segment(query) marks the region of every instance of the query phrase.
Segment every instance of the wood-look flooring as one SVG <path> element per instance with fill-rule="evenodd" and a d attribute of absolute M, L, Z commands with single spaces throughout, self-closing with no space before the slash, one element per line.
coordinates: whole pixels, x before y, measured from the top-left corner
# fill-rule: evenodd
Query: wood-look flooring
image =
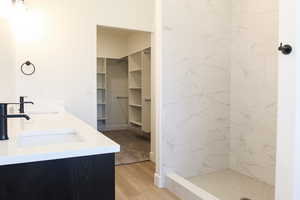
<path fill-rule="evenodd" d="M 151 162 L 143 162 L 135 164 L 127 165 L 116 166 L 116 200 L 179 200 L 177 197 L 165 189 L 161 189 L 157 188 L 154 184 L 154 179 L 155 165 Z"/>

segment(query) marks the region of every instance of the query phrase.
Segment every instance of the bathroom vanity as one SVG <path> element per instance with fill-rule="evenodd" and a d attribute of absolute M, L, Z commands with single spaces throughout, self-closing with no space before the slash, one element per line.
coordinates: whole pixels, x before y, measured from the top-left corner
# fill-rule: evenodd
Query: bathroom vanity
<path fill-rule="evenodd" d="M 11 119 L 8 123 L 8 132 L 9 140 L 4 141 L 0 141 L 0 200 L 18 200 L 22 199 L 31 200 L 91 200 L 96 199 L 115 200 L 115 169 L 114 154 L 120 150 L 119 145 L 109 139 L 87 124 L 68 113 L 62 112 L 63 113 L 39 114 L 29 114 L 32 120 L 18 119 Z"/>

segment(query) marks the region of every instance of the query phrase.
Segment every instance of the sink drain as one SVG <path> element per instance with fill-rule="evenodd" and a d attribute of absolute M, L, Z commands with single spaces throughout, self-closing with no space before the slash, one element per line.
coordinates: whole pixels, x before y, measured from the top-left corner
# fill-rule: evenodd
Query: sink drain
<path fill-rule="evenodd" d="M 249 198 L 242 198 L 239 200 L 252 200 Z"/>

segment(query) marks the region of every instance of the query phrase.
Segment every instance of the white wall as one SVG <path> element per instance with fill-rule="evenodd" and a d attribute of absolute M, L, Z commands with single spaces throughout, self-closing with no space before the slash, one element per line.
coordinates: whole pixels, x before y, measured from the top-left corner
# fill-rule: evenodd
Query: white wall
<path fill-rule="evenodd" d="M 145 49 L 151 47 L 151 33 L 147 32 L 130 30 L 123 29 L 119 29 L 107 27 L 98 27 L 97 36 L 97 51 L 98 57 L 101 57 L 117 59 L 122 58 Z"/>
<path fill-rule="evenodd" d="M 94 3 L 94 10 L 96 8 L 97 24 L 105 26 L 113 27 L 117 27 L 121 28 L 152 32 L 154 27 L 154 0 L 88 0 Z"/>
<path fill-rule="evenodd" d="M 276 50 L 278 46 L 278 1 L 258 1 L 249 0 L 242 2 L 239 0 L 232 0 L 232 40 L 231 63 L 231 103 L 230 144 L 231 148 L 230 155 L 230 167 L 239 172 L 268 183 L 274 185 L 275 177 L 276 147 L 277 91 L 277 75 L 278 67 L 277 58 L 278 54 Z"/>
<path fill-rule="evenodd" d="M 132 29 L 137 29 L 145 31 L 152 31 L 152 26 L 153 10 L 152 1 L 144 0 L 116 0 L 112 1 L 104 0 L 91 0 L 84 2 L 80 0 L 68 0 L 64 1 L 56 0 L 49 1 L 27 0 L 26 3 L 32 13 L 36 15 L 37 22 L 32 24 L 34 29 L 29 28 L 16 32 L 17 36 L 27 35 L 25 31 L 30 31 L 35 30 L 35 34 L 28 34 L 32 38 L 19 38 L 16 45 L 17 67 L 26 60 L 30 60 L 36 65 L 37 69 L 36 74 L 30 77 L 25 77 L 18 73 L 16 74 L 17 84 L 17 95 L 26 95 L 32 98 L 57 99 L 65 101 L 66 109 L 83 120 L 96 127 L 96 58 L 97 54 L 96 39 L 96 25 L 106 25 Z"/>
<path fill-rule="evenodd" d="M 203 173 L 210 172 L 228 167 L 229 143 L 229 101 L 230 79 L 230 43 L 231 29 L 230 25 L 231 19 L 231 7 L 230 1 L 221 1 L 187 0 L 178 1 L 174 0 L 165 0 L 160 2 L 162 7 L 162 36 L 161 41 L 162 57 L 161 82 L 162 86 L 161 97 L 161 128 L 160 133 L 162 138 L 161 145 L 163 172 L 173 171 L 186 177 L 193 176 Z"/>
<path fill-rule="evenodd" d="M 0 73 L 0 102 L 12 102 L 16 101 L 15 96 L 15 75 L 14 77 L 15 69 L 15 58 L 14 45 L 12 36 L 9 22 L 3 19 L 0 19 Z"/>

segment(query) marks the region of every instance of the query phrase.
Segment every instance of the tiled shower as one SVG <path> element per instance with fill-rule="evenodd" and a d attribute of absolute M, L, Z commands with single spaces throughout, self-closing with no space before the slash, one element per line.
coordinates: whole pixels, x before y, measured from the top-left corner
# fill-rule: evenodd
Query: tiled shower
<path fill-rule="evenodd" d="M 167 179 L 167 187 L 174 192 L 186 199 L 213 199 L 226 200 L 246 198 L 250 199 L 273 200 L 274 196 L 276 145 L 277 80 L 278 12 L 278 2 L 273 0 L 227 0 L 223 1 L 207 0 L 164 0 L 162 4 L 162 50 L 163 56 L 162 67 L 162 167 Z"/>

